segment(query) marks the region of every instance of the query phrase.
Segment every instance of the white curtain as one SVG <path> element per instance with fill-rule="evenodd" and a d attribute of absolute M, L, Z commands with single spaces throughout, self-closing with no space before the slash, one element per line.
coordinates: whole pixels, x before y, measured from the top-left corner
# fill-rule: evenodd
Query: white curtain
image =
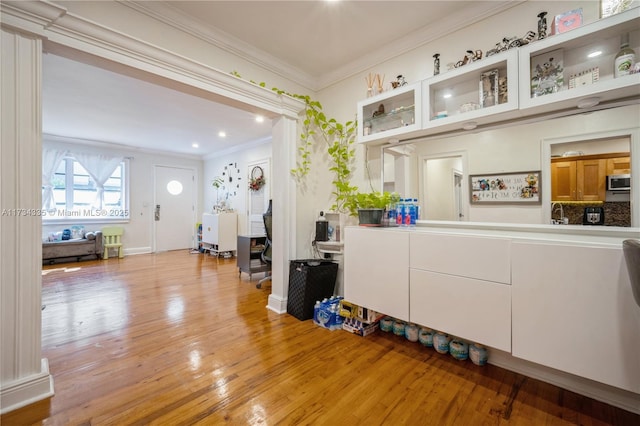
<path fill-rule="evenodd" d="M 43 149 L 42 164 L 42 208 L 45 210 L 57 209 L 54 198 L 53 185 L 52 179 L 53 180 L 55 172 L 67 152 L 63 150 L 53 149 Z"/>
<path fill-rule="evenodd" d="M 95 154 L 77 153 L 73 153 L 75 158 L 86 170 L 96 183 L 97 189 L 96 200 L 93 206 L 102 210 L 104 202 L 103 196 L 104 190 L 104 184 L 123 160 L 123 157 L 117 157 Z"/>

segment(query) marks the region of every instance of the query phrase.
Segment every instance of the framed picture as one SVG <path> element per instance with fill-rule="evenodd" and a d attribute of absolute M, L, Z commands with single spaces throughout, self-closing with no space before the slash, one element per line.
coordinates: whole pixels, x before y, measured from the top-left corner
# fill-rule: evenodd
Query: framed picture
<path fill-rule="evenodd" d="M 540 171 L 530 171 L 528 172 L 522 172 L 476 175 L 470 176 L 470 201 L 471 205 L 486 204 L 541 204 L 540 183 Z"/>
<path fill-rule="evenodd" d="M 593 84 L 599 80 L 599 67 L 595 67 L 575 74 L 570 75 L 569 80 L 569 90 L 581 86 Z"/>
<path fill-rule="evenodd" d="M 494 69 L 481 74 L 480 83 L 480 104 L 482 108 L 497 105 L 499 97 L 499 73 L 498 69 Z"/>
<path fill-rule="evenodd" d="M 536 97 L 558 92 L 563 88 L 564 81 L 563 52 L 562 48 L 557 50 L 536 56 L 531 58 L 531 93 L 532 97 Z"/>

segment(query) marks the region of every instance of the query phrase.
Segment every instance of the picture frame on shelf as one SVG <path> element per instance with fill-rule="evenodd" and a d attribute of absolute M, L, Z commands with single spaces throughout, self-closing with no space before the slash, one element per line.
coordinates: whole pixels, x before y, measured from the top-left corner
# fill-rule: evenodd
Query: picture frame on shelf
<path fill-rule="evenodd" d="M 537 97 L 558 92 L 563 89 L 564 82 L 563 49 L 558 49 L 553 51 L 536 56 L 531 58 L 531 97 Z"/>
<path fill-rule="evenodd" d="M 599 80 L 599 67 L 595 67 L 575 74 L 570 75 L 569 80 L 569 89 L 571 89 L 587 85 L 593 84 Z"/>
<path fill-rule="evenodd" d="M 512 204 L 541 204 L 540 177 L 540 171 L 527 171 L 525 172 L 516 172 L 476 175 L 470 175 L 470 201 L 471 205 L 489 205 Z"/>
<path fill-rule="evenodd" d="M 480 104 L 482 108 L 493 106 L 498 104 L 499 96 L 499 69 L 492 69 L 494 70 L 487 71 L 481 74 L 480 81 L 480 95 L 479 93 Z"/>

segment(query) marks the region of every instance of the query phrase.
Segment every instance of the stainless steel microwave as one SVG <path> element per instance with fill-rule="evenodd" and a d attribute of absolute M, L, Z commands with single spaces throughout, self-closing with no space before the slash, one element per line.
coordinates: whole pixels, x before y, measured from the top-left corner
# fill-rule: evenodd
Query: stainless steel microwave
<path fill-rule="evenodd" d="M 607 190 L 612 191 L 629 191 L 631 188 L 631 174 L 619 174 L 617 175 L 611 175 L 607 176 Z"/>

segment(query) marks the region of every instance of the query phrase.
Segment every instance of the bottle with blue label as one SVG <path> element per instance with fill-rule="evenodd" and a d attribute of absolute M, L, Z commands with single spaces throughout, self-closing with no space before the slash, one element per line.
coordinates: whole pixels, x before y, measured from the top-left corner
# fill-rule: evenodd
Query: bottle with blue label
<path fill-rule="evenodd" d="M 415 206 L 412 198 L 407 198 L 405 200 L 403 216 L 403 222 L 404 226 L 408 226 L 407 227 L 412 225 L 412 216 L 415 215 Z M 414 223 L 415 225 L 415 221 L 414 219 Z"/>
<path fill-rule="evenodd" d="M 411 226 L 415 226 L 418 219 L 419 221 L 420 216 L 419 212 L 420 208 L 417 197 L 412 200 L 412 206 L 410 224 Z"/>
<path fill-rule="evenodd" d="M 405 206 L 404 203 L 404 199 L 400 198 L 396 206 L 396 223 L 399 227 L 400 226 L 404 224 L 404 210 Z"/>
<path fill-rule="evenodd" d="M 417 199 L 411 199 L 409 204 L 408 205 L 408 212 L 406 222 L 407 226 L 414 226 L 416 225 L 417 213 L 418 206 L 417 205 Z"/>

